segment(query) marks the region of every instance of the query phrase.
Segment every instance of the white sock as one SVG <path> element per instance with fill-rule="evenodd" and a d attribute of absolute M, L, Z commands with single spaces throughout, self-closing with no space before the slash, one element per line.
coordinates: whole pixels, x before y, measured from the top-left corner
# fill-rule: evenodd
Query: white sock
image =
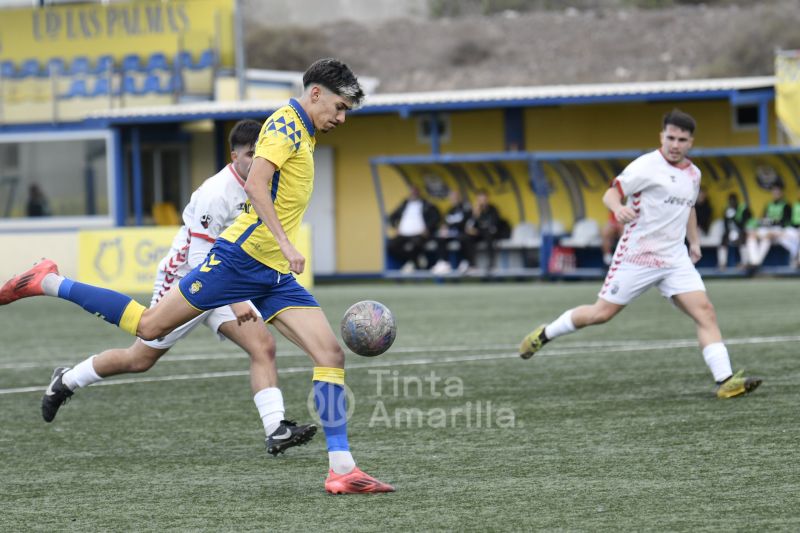
<path fill-rule="evenodd" d="M 96 355 L 92 356 L 78 364 L 67 372 L 62 377 L 62 381 L 69 389 L 74 391 L 77 388 L 82 388 L 102 380 L 103 378 L 98 375 L 94 370 L 92 361 Z"/>
<path fill-rule="evenodd" d="M 546 338 L 551 340 L 560 336 L 568 334 L 573 332 L 577 329 L 573 323 L 571 318 L 573 309 L 569 309 L 554 321 L 547 325 L 545 329 Z"/>
<path fill-rule="evenodd" d="M 728 352 L 726 347 L 722 342 L 718 342 L 707 345 L 703 350 L 703 356 L 706 363 L 711 371 L 716 382 L 720 382 L 728 378 L 733 374 Z"/>
<path fill-rule="evenodd" d="M 328 451 L 329 459 L 329 467 L 337 474 L 346 474 L 350 472 L 355 468 L 356 464 L 350 451 Z"/>
<path fill-rule="evenodd" d="M 270 387 L 257 392 L 254 396 L 254 401 L 264 426 L 265 432 L 267 436 L 271 435 L 279 426 L 285 415 L 285 408 L 281 390 L 276 387 Z"/>
<path fill-rule="evenodd" d="M 54 273 L 50 273 L 45 276 L 41 282 L 41 286 L 45 295 L 52 296 L 58 296 L 58 291 L 60 286 L 64 279 L 64 277 Z"/>

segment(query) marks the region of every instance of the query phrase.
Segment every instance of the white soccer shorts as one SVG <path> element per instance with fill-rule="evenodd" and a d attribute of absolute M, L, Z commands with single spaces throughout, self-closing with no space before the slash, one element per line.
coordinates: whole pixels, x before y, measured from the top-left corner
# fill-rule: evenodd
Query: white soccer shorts
<path fill-rule="evenodd" d="M 150 341 L 142 340 L 144 344 L 150 347 L 158 349 L 168 349 L 175 345 L 179 340 L 187 335 L 197 327 L 202 324 L 210 328 L 218 337 L 221 342 L 227 338 L 219 331 L 220 326 L 225 322 L 236 321 L 236 317 L 230 306 L 223 307 L 206 311 L 188 322 L 176 328 L 166 336 L 162 338 Z M 262 316 L 249 300 L 247 303 L 255 310 L 259 317 Z"/>
<path fill-rule="evenodd" d="M 664 297 L 670 298 L 674 295 L 697 291 L 705 291 L 705 287 L 701 277 L 694 266 L 687 258 L 686 262 L 677 267 L 665 268 L 659 268 L 625 263 L 619 264 L 616 270 L 610 269 L 598 296 L 604 300 L 617 305 L 627 305 L 650 288 L 656 286 Z"/>

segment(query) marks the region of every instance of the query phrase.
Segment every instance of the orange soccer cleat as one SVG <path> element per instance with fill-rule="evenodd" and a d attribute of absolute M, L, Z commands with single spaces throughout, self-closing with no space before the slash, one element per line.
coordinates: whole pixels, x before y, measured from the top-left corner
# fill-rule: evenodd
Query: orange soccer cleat
<path fill-rule="evenodd" d="M 14 277 L 5 283 L 0 290 L 0 305 L 5 305 L 22 298 L 43 295 L 42 281 L 46 275 L 51 273 L 58 274 L 58 268 L 55 262 L 48 259 L 44 259 L 27 271 Z"/>
<path fill-rule="evenodd" d="M 335 494 L 379 493 L 390 492 L 396 491 L 393 486 L 382 482 L 374 478 L 355 467 L 352 471 L 346 474 L 337 474 L 331 469 L 325 482 L 325 489 L 328 493 Z"/>

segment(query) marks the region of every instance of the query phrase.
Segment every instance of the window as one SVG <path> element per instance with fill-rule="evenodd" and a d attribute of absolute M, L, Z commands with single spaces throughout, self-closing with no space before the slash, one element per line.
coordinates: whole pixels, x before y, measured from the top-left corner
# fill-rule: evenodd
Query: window
<path fill-rule="evenodd" d="M 424 115 L 417 118 L 418 139 L 422 142 L 429 143 L 431 142 L 434 124 L 434 117 L 436 120 L 436 124 L 438 128 L 439 138 L 440 142 L 450 140 L 450 120 L 448 115 L 434 114 L 436 115 Z"/>
<path fill-rule="evenodd" d="M 44 217 L 102 217 L 110 220 L 111 210 L 109 177 L 111 173 L 108 154 L 111 136 L 105 132 L 76 132 L 72 133 L 49 133 L 0 135 L 0 224 L 15 220 L 27 220 L 32 223 Z"/>
<path fill-rule="evenodd" d="M 747 129 L 758 129 L 760 116 L 759 106 L 756 104 L 734 106 L 734 129 L 738 130 Z"/>
<path fill-rule="evenodd" d="M 191 187 L 189 171 L 189 157 L 186 147 L 176 144 L 150 144 L 144 143 L 141 147 L 142 201 L 143 217 L 152 217 L 152 206 L 157 203 L 171 203 L 180 212 L 190 199 L 191 193 Z M 132 169 L 132 151 L 128 149 L 125 155 L 126 185 L 128 204 L 128 223 L 135 221 L 134 195 Z"/>

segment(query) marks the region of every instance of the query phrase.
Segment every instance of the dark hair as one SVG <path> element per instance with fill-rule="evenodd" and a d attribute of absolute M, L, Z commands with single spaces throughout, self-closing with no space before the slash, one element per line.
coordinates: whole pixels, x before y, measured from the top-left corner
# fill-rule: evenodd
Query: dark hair
<path fill-rule="evenodd" d="M 303 78 L 304 89 L 313 84 L 318 84 L 323 86 L 339 96 L 349 99 L 354 107 L 358 107 L 361 103 L 364 97 L 364 92 L 357 79 L 347 65 L 333 58 L 326 58 L 315 61 L 305 72 Z"/>
<path fill-rule="evenodd" d="M 696 127 L 696 122 L 692 116 L 676 108 L 664 115 L 662 123 L 662 129 L 666 129 L 667 125 L 672 125 L 693 134 Z"/>
<path fill-rule="evenodd" d="M 246 119 L 240 121 L 235 124 L 230 133 L 228 138 L 231 151 L 235 151 L 239 147 L 243 146 L 248 147 L 253 146 L 256 142 L 260 133 L 262 125 L 257 121 L 250 119 Z"/>

